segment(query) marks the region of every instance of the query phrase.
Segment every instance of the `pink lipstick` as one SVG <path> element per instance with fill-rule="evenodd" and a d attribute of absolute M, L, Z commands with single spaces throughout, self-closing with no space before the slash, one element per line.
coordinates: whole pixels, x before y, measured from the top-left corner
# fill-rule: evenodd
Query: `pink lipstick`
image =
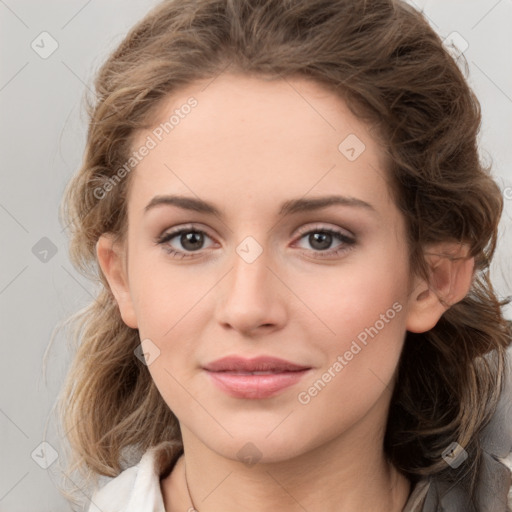
<path fill-rule="evenodd" d="M 266 356 L 249 359 L 236 356 L 228 356 L 208 364 L 203 367 L 214 383 L 223 391 L 229 395 L 237 398 L 256 399 L 268 398 L 297 383 L 311 368 L 293 363 L 282 359 Z"/>

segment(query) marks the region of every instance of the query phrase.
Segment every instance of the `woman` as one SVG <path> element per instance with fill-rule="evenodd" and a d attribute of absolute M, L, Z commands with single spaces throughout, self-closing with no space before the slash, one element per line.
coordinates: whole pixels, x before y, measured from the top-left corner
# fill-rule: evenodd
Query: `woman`
<path fill-rule="evenodd" d="M 76 317 L 77 350 L 61 400 L 63 421 L 74 455 L 75 467 L 87 476 L 116 477 L 92 495 L 89 510 L 160 511 L 300 510 L 405 512 L 506 510 L 511 478 L 505 459 L 512 444 L 509 371 L 506 353 L 511 333 L 491 284 L 489 273 L 503 201 L 498 187 L 478 160 L 479 104 L 441 40 L 418 12 L 399 0 L 180 0 L 163 2 L 132 29 L 98 74 L 83 165 L 67 189 L 63 212 L 72 229 L 71 254 L 76 266 L 103 284 L 96 301 Z"/>

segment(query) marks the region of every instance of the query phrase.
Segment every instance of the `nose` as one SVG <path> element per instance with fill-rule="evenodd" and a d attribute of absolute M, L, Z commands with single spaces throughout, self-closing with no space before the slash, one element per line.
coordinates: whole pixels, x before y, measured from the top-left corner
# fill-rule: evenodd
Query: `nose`
<path fill-rule="evenodd" d="M 253 261 L 244 257 L 242 252 L 234 254 L 232 268 L 219 287 L 216 311 L 216 320 L 226 329 L 230 328 L 246 335 L 254 335 L 260 332 L 268 332 L 281 329 L 286 321 L 287 311 L 285 306 L 286 296 L 286 286 L 273 268 L 271 253 L 265 248 L 262 253 Z"/>

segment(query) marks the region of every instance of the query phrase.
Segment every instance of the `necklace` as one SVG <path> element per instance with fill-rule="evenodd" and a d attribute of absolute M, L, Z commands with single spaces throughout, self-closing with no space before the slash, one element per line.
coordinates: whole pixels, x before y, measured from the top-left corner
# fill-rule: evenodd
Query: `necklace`
<path fill-rule="evenodd" d="M 189 512 L 199 512 L 196 508 L 192 499 L 188 483 L 186 472 L 186 467 L 184 464 L 184 468 L 185 480 L 186 486 L 189 498 L 192 505 L 192 510 L 186 511 Z"/>

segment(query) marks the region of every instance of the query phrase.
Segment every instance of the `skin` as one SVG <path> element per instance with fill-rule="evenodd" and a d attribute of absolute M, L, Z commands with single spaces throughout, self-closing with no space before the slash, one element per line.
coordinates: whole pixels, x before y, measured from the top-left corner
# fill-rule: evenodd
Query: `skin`
<path fill-rule="evenodd" d="M 343 101 L 317 83 L 301 78 L 273 81 L 228 74 L 209 81 L 195 83 L 166 98 L 155 127 L 194 95 L 199 104 L 132 171 L 128 204 L 128 228 L 125 243 L 114 243 L 111 235 L 105 233 L 97 243 L 98 260 L 119 305 L 124 323 L 139 330 L 141 340 L 149 339 L 161 352 L 148 368 L 161 395 L 180 421 L 185 453 L 161 486 L 167 512 L 185 511 L 191 506 L 185 484 L 185 469 L 194 504 L 202 512 L 245 510 L 332 511 L 401 511 L 410 493 L 409 481 L 386 460 L 382 445 L 389 403 L 406 330 L 420 333 L 433 327 L 445 310 L 440 297 L 452 304 L 465 297 L 471 283 L 473 259 L 455 260 L 428 255 L 433 277 L 431 284 L 412 274 L 407 255 L 404 221 L 392 198 L 386 181 L 384 152 L 371 130 L 351 113 Z M 299 383 L 271 398 L 251 400 L 230 397 L 214 386 L 200 366 L 234 353 L 248 358 L 267 354 L 313 368 Z M 401 309 L 307 405 L 296 398 L 322 376 L 365 329 L 373 326 L 395 303 Z M 321 197 L 335 194 L 366 201 L 372 208 L 338 204 L 319 210 L 278 216 L 280 205 L 289 199 Z M 145 212 L 145 207 L 156 195 L 177 194 L 212 202 L 224 217 L 192 211 L 161 204 Z M 154 242 L 160 235 L 190 224 L 207 234 L 196 250 L 177 236 L 163 245 Z M 355 134 L 367 148 L 352 162 L 337 147 L 349 134 Z M 323 228 L 334 229 L 356 241 L 349 245 L 333 236 L 326 250 L 306 233 L 321 233 Z M 235 250 L 250 235 L 264 251 L 250 264 Z M 258 462 L 250 467 L 238 459 L 237 452 L 249 442 L 258 449 Z M 465 256 L 464 247 L 446 243 L 429 248 L 429 254 L 443 251 Z M 165 250 L 170 246 L 193 257 L 175 259 Z M 139 148 L 151 131 L 139 132 L 133 146 Z M 323 252 L 341 250 L 340 254 L 321 257 Z"/>

